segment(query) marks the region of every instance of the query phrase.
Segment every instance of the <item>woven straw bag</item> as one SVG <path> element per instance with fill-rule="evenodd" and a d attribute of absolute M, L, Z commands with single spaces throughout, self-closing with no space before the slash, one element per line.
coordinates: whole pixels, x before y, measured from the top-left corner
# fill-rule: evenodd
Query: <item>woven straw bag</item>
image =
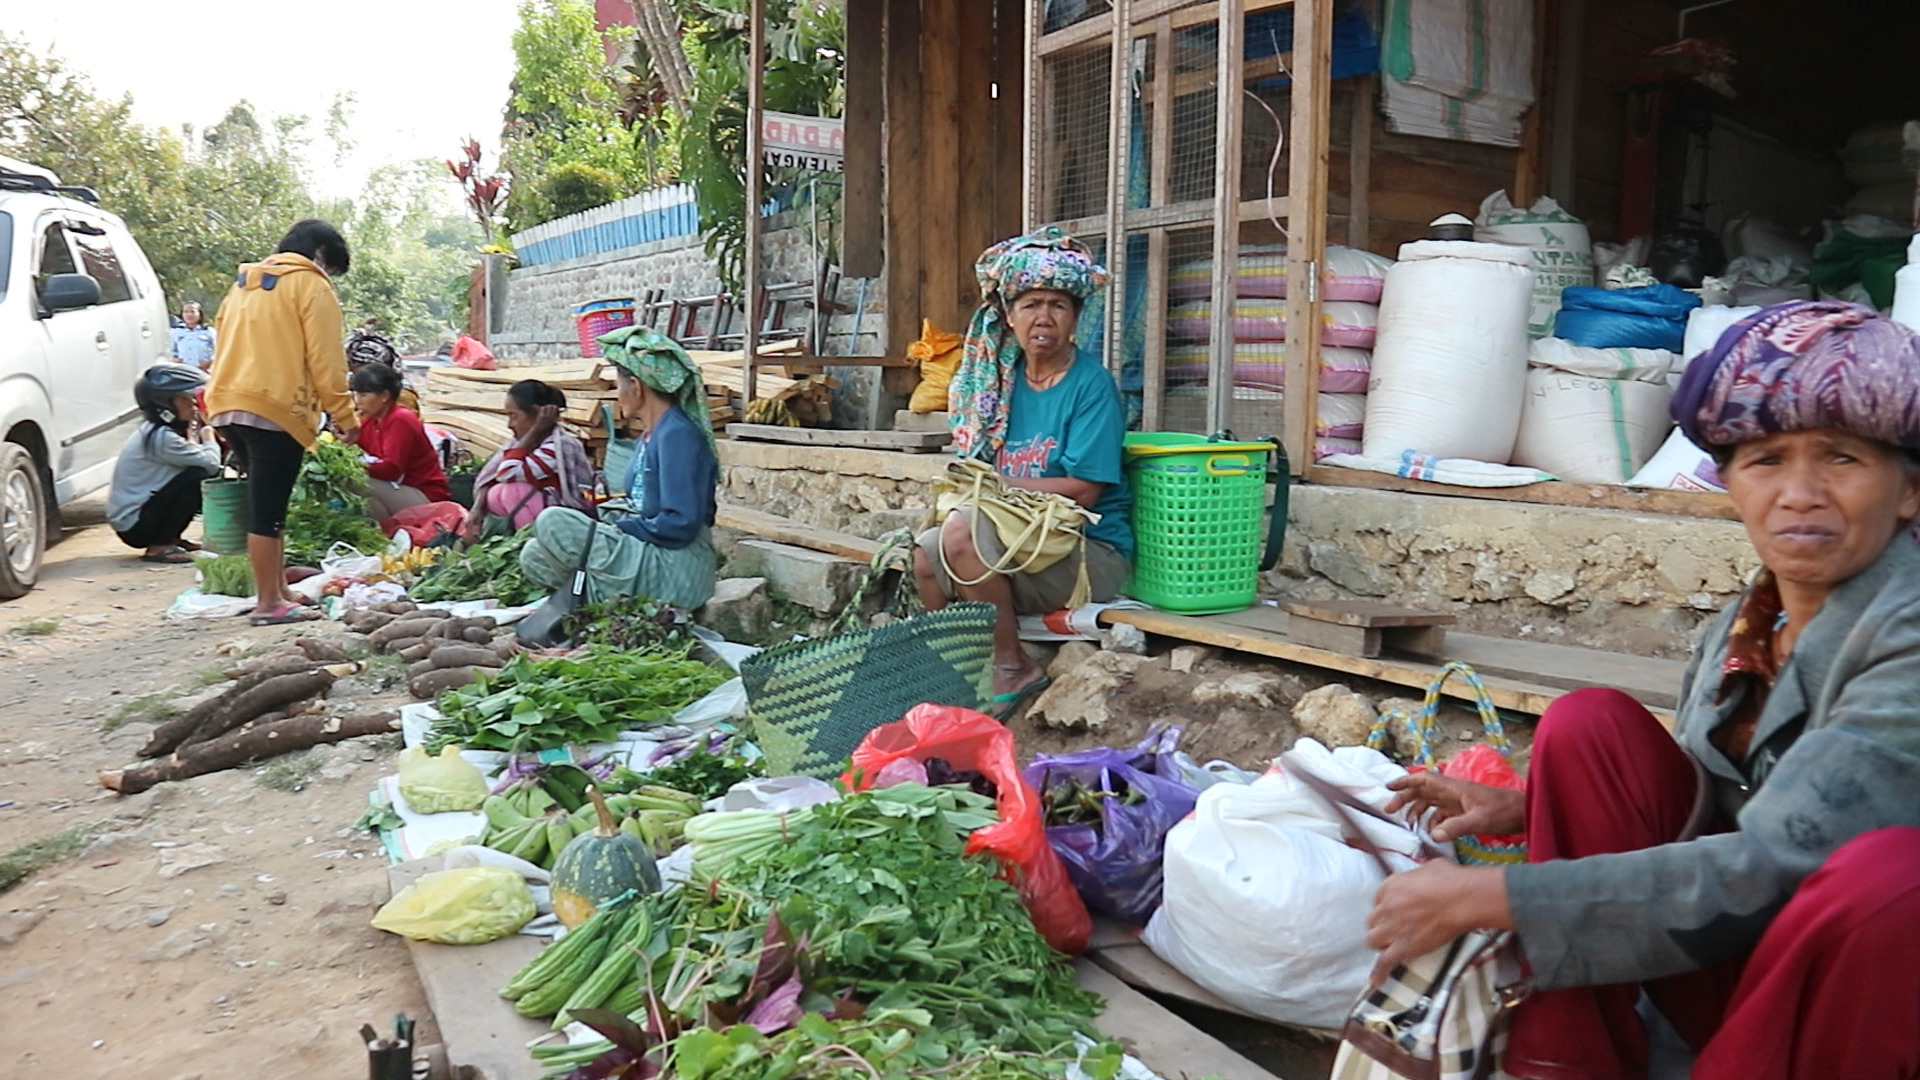
<path fill-rule="evenodd" d="M 1442 688 L 1451 676 L 1459 674 L 1475 693 L 1476 707 L 1489 743 L 1503 757 L 1510 757 L 1510 745 L 1497 711 L 1477 672 L 1470 665 L 1457 661 L 1446 664 L 1428 686 L 1421 708 L 1413 717 L 1399 712 L 1382 713 L 1376 721 L 1366 743 L 1367 747 L 1387 752 L 1390 726 L 1399 722 L 1416 747 L 1410 764 L 1432 767 L 1435 763 L 1431 735 L 1436 726 Z M 1500 842 L 1476 835 L 1465 835 L 1454 840 L 1455 853 L 1460 862 L 1472 865 L 1500 866 L 1526 863 L 1526 844 Z"/>

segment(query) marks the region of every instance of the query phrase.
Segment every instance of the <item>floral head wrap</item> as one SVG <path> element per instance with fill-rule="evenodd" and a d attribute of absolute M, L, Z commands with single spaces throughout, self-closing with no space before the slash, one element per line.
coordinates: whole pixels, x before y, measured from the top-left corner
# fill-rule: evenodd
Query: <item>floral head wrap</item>
<path fill-rule="evenodd" d="M 1690 362 L 1672 401 L 1672 415 L 1688 438 L 1702 447 L 1736 445 L 1779 432 L 1833 428 L 1910 450 L 1920 450 L 1920 334 L 1865 307 L 1836 301 L 1798 301 L 1768 307 L 1728 328 L 1712 349 Z"/>
<path fill-rule="evenodd" d="M 1007 317 L 1007 306 L 1021 294 L 1034 289 L 1057 290 L 1083 302 L 1106 284 L 1108 271 L 1097 264 L 1086 246 L 1057 227 L 1050 226 L 1034 233 L 1006 240 L 985 250 L 974 266 L 983 298 L 970 322 L 964 341 L 962 359 L 949 386 L 949 407 L 955 454 L 992 461 L 1004 443 L 1014 368 L 1022 354 Z"/>
<path fill-rule="evenodd" d="M 605 358 L 623 371 L 670 399 L 693 421 L 711 444 L 714 439 L 707 407 L 704 381 L 699 368 L 676 341 L 649 327 L 629 325 L 598 338 Z"/>

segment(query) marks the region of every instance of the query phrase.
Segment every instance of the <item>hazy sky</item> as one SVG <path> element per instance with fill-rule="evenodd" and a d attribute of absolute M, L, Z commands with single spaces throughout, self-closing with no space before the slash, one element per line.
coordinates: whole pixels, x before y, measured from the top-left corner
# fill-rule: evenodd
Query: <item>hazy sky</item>
<path fill-rule="evenodd" d="M 324 195 L 354 195 L 368 170 L 384 162 L 453 157 L 462 138 L 478 137 L 491 167 L 496 160 L 501 114 L 512 72 L 511 35 L 517 23 L 517 0 L 328 0 L 306 4 L 232 0 L 92 0 L 84 3 L 8 3 L 0 29 L 25 38 L 34 49 L 61 57 L 108 96 L 130 91 L 142 122 L 172 128 L 188 122 L 200 129 L 217 121 L 231 104 L 244 96 L 266 115 L 305 114 L 313 119 L 315 183 Z M 333 99 L 342 90 L 357 95 L 349 133 L 357 149 L 337 168 L 319 128 Z"/>

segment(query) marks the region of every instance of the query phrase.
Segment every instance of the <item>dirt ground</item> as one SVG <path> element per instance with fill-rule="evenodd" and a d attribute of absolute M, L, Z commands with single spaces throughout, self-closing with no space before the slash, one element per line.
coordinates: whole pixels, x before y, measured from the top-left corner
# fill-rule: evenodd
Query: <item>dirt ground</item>
<path fill-rule="evenodd" d="M 132 720 L 110 728 L 129 701 L 173 687 L 187 688 L 233 652 L 296 635 L 291 628 L 250 629 L 239 619 L 170 624 L 160 616 L 174 595 L 192 583 L 191 568 L 140 564 L 102 524 L 95 504 L 68 515 L 68 537 L 50 550 L 39 588 L 0 611 L 0 853 L 86 824 L 102 830 L 83 852 L 0 895 L 0 1073 L 23 1080 L 109 1076 L 130 1080 L 207 1080 L 255 1075 L 359 1076 L 367 1070 L 360 1024 L 387 1031 L 396 1012 L 424 1018 L 427 1007 L 402 940 L 369 928 L 366 921 L 386 896 L 384 855 L 374 837 L 351 828 L 392 754 L 366 740 L 317 749 L 295 763 L 215 774 L 124 799 L 100 788 L 97 773 L 132 762 L 149 726 Z M 204 859 L 217 861 L 175 874 L 178 867 Z"/>

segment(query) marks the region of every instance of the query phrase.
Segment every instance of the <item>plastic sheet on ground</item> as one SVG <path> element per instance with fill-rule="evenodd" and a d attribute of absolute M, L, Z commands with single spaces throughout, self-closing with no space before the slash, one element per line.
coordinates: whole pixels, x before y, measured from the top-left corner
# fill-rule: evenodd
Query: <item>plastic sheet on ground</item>
<path fill-rule="evenodd" d="M 1555 480 L 1553 475 L 1534 468 L 1462 459 L 1441 459 L 1409 450 L 1396 457 L 1369 457 L 1353 454 L 1337 454 L 1326 457 L 1320 464 L 1337 467 L 1358 469 L 1408 478 L 1468 487 L 1511 487 Z"/>

